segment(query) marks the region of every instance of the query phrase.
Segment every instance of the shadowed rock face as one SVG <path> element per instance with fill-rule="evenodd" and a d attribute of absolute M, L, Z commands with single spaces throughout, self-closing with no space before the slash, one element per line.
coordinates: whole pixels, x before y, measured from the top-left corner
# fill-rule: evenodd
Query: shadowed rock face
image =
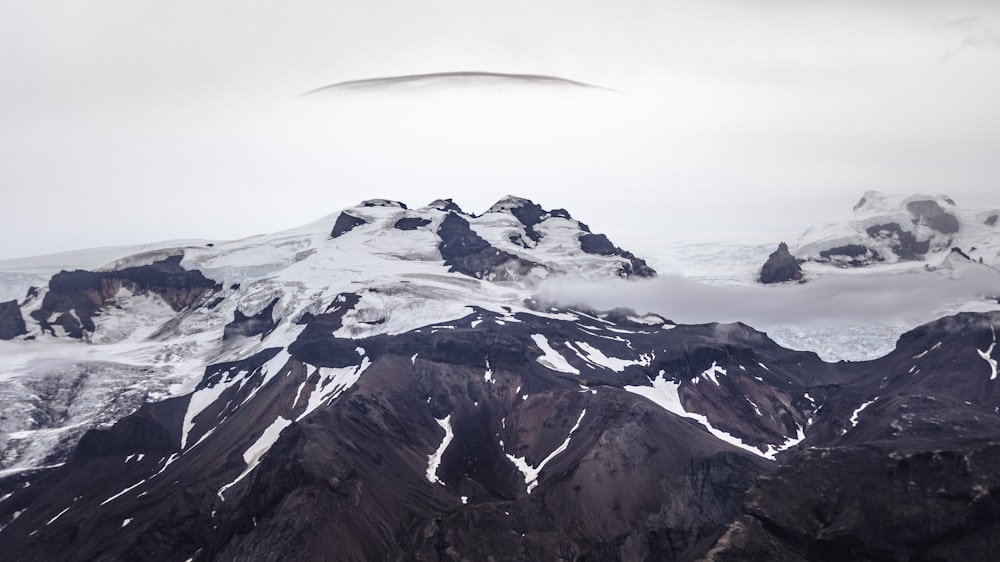
<path fill-rule="evenodd" d="M 801 280 L 803 276 L 801 268 L 797 259 L 790 253 L 786 244 L 782 241 L 775 252 L 771 253 L 762 267 L 758 280 L 762 283 L 767 284 Z"/>
<path fill-rule="evenodd" d="M 430 224 L 431 220 L 414 217 L 409 218 L 401 218 L 394 224 L 394 228 L 405 231 L 414 230 L 423 226 Z"/>
<path fill-rule="evenodd" d="M 361 225 L 366 224 L 366 220 L 348 214 L 345 212 L 341 212 L 337 219 L 331 232 L 331 237 L 336 238 Z"/>
<path fill-rule="evenodd" d="M 1000 446 L 984 441 L 943 445 L 933 451 L 898 451 L 889 443 L 872 446 L 809 450 L 788 461 L 768 478 L 760 480 L 745 501 L 745 514 L 737 519 L 707 559 L 718 562 L 749 560 L 803 560 L 837 562 L 845 560 L 994 560 L 1000 528 L 1000 502 L 995 494 L 1000 485 L 1000 473 L 994 469 L 1000 461 Z"/>
<path fill-rule="evenodd" d="M 953 215 L 945 211 L 937 202 L 930 200 L 924 200 L 922 201 L 913 201 L 907 204 L 907 208 L 914 217 L 920 222 L 943 234 L 953 234 L 958 232 L 960 227 L 958 219 Z"/>
<path fill-rule="evenodd" d="M 865 246 L 856 244 L 848 244 L 848 245 L 836 247 L 825 250 L 819 252 L 821 258 L 839 265 L 856 266 L 862 266 L 877 262 L 884 261 L 881 255 L 877 252 Z"/>
<path fill-rule="evenodd" d="M 547 214 L 540 206 L 530 201 L 525 200 L 522 205 L 510 209 L 510 211 L 525 227 L 526 234 L 532 241 L 537 242 L 541 239 L 540 235 L 534 230 L 534 225 L 540 223 Z"/>
<path fill-rule="evenodd" d="M 438 234 L 442 241 L 438 248 L 446 265 L 450 266 L 451 270 L 480 279 L 492 277 L 499 280 L 515 279 L 529 273 L 536 265 L 492 246 L 472 230 L 467 220 L 452 212 L 445 217 L 438 230 Z"/>
<path fill-rule="evenodd" d="M 120 288 L 126 288 L 137 294 L 153 293 L 159 296 L 177 312 L 198 303 L 210 292 L 222 287 L 206 277 L 201 272 L 182 269 L 180 265 L 182 256 L 177 255 L 145 266 L 131 267 L 115 271 L 93 272 L 82 270 L 60 272 L 52 277 L 41 308 L 30 315 L 40 323 L 43 330 L 52 330 L 52 324 L 49 319 L 56 313 L 55 324 L 62 326 L 72 338 L 82 338 L 85 332 L 94 332 L 93 317 L 99 314 L 101 308 L 113 302 Z"/>
<path fill-rule="evenodd" d="M 612 255 L 624 257 L 629 260 L 622 273 L 624 277 L 634 276 L 647 278 L 656 276 L 656 272 L 641 259 L 636 257 L 631 253 L 615 246 L 604 234 L 597 234 L 586 232 L 578 236 L 583 252 L 606 256 Z M 585 224 L 580 226 L 587 230 Z"/>
<path fill-rule="evenodd" d="M 994 226 L 996 225 L 998 220 L 998 214 L 994 214 L 990 216 L 984 221 L 984 225 L 990 226 Z"/>
<path fill-rule="evenodd" d="M 0 340 L 9 340 L 27 333 L 24 319 L 16 301 L 12 300 L 7 302 L 0 303 Z"/>
<path fill-rule="evenodd" d="M 874 239 L 883 239 L 889 241 L 890 247 L 901 259 L 910 260 L 921 260 L 930 248 L 930 240 L 918 241 L 913 233 L 903 230 L 897 223 L 889 223 L 869 227 L 866 232 Z"/>

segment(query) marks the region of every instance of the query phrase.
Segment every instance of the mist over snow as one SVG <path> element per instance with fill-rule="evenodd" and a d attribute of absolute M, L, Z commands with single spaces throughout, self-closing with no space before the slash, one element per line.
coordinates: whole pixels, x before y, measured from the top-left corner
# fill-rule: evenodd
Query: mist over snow
<path fill-rule="evenodd" d="M 657 313 L 674 322 L 685 324 L 742 322 L 765 332 L 778 342 L 789 347 L 817 352 L 828 361 L 843 359 L 856 360 L 876 358 L 892 350 L 896 339 L 904 332 L 946 314 L 962 311 L 1000 310 L 1000 271 L 987 267 L 969 267 L 958 277 L 918 270 L 902 272 L 828 273 L 807 283 L 777 286 L 747 285 L 738 286 L 711 284 L 673 275 L 638 281 L 628 280 L 586 281 L 564 277 L 546 280 L 535 293 L 541 301 L 570 307 L 586 306 L 600 310 L 625 307 L 644 313 Z"/>

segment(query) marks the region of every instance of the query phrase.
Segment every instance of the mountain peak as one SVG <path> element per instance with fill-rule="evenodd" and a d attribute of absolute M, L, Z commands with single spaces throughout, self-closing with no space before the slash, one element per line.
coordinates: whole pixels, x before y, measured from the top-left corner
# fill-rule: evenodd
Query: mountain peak
<path fill-rule="evenodd" d="M 533 206 L 537 207 L 537 205 L 529 199 L 512 195 L 506 195 L 491 206 L 485 213 L 504 212 L 510 212 L 514 210 L 528 206 Z"/>
<path fill-rule="evenodd" d="M 427 210 L 433 209 L 446 212 L 453 211 L 461 214 L 465 214 L 463 210 L 450 198 L 445 199 L 436 199 L 423 208 Z"/>
<path fill-rule="evenodd" d="M 407 206 L 403 203 L 398 201 L 386 199 L 376 198 L 362 201 L 360 205 L 362 207 L 394 207 L 403 209 L 407 209 Z"/>

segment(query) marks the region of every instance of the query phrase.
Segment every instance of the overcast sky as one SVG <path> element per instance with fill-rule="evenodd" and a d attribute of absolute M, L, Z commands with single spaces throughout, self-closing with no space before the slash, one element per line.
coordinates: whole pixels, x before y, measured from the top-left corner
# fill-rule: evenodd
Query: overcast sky
<path fill-rule="evenodd" d="M 41 1 L 0 4 L 0 259 L 80 248 L 182 238 L 229 239 L 296 226 L 371 197 L 390 197 L 418 207 L 438 197 L 452 197 L 468 211 L 481 212 L 507 192 L 528 197 L 548 208 L 561 206 L 616 241 L 648 236 L 676 237 L 723 231 L 794 233 L 818 221 L 842 217 L 864 191 L 947 193 L 964 207 L 1000 207 L 1000 3 L 993 1 L 638 1 L 510 1 L 226 2 Z M 552 75 L 614 89 L 566 97 L 563 92 L 459 92 L 440 97 L 401 91 L 316 98 L 299 94 L 333 83 L 364 78 L 463 70 Z"/>

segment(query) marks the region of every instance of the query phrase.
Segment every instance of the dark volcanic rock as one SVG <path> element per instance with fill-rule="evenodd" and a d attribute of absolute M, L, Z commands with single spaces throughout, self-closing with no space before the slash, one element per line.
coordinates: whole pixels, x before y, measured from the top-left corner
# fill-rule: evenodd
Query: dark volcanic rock
<path fill-rule="evenodd" d="M 821 258 L 839 265 L 856 266 L 862 266 L 877 262 L 884 261 L 878 252 L 863 245 L 849 244 L 848 245 L 836 247 L 825 250 L 819 252 Z"/>
<path fill-rule="evenodd" d="M 767 284 L 802 280 L 803 274 L 799 262 L 789 251 L 787 245 L 781 241 L 776 251 L 770 254 L 767 260 L 762 267 L 758 280 L 762 283 Z"/>
<path fill-rule="evenodd" d="M 944 234 L 953 234 L 958 232 L 960 227 L 958 219 L 953 215 L 947 212 L 936 202 L 932 200 L 923 200 L 919 201 L 913 201 L 907 204 L 907 208 L 917 221 L 928 226 L 937 231 Z"/>
<path fill-rule="evenodd" d="M 366 220 L 348 214 L 345 212 L 341 212 L 337 219 L 331 232 L 331 237 L 336 238 L 361 225 L 366 224 Z"/>
<path fill-rule="evenodd" d="M 871 238 L 876 239 L 887 240 L 893 252 L 902 259 L 911 260 L 921 260 L 929 249 L 930 240 L 918 241 L 912 233 L 904 230 L 896 223 L 870 226 L 866 231 Z"/>
<path fill-rule="evenodd" d="M 581 228 L 586 231 L 578 237 L 583 251 L 591 254 L 608 256 L 613 255 L 625 258 L 630 262 L 623 268 L 622 277 L 628 277 L 635 276 L 647 278 L 656 276 L 656 272 L 642 259 L 635 257 L 632 253 L 617 247 L 603 234 L 586 233 L 587 227 L 581 223 Z"/>
<path fill-rule="evenodd" d="M 510 211 L 525 227 L 526 234 L 533 242 L 538 242 L 541 237 L 533 227 L 549 215 L 540 206 L 528 200 L 524 200 L 520 206 L 512 207 Z"/>
<path fill-rule="evenodd" d="M 15 299 L 11 301 L 0 303 L 0 340 L 9 340 L 27 333 L 25 323 L 19 307 Z"/>
<path fill-rule="evenodd" d="M 237 336 L 250 337 L 258 335 L 266 335 L 272 331 L 276 326 L 273 316 L 273 309 L 279 299 L 275 298 L 269 305 L 256 314 L 248 317 L 241 311 L 237 309 L 234 313 L 234 319 L 224 327 L 223 340 L 227 340 Z"/>
<path fill-rule="evenodd" d="M 400 218 L 394 225 L 394 228 L 405 231 L 414 230 L 423 226 L 430 224 L 431 220 L 415 217 Z"/>
<path fill-rule="evenodd" d="M 452 212 L 445 216 L 438 230 L 438 234 L 442 241 L 439 246 L 439 250 L 445 263 L 453 271 L 478 278 L 492 278 L 500 280 L 513 279 L 526 275 L 536 265 L 492 246 L 472 230 L 467 220 Z"/>
<path fill-rule="evenodd" d="M 1000 534 L 1000 473 L 994 469 L 1000 461 L 1000 446 L 985 440 L 953 446 L 940 445 L 932 451 L 895 451 L 889 445 L 808 450 L 785 464 L 775 474 L 760 480 L 745 502 L 745 511 L 706 559 L 719 562 L 742 560 L 801 560 L 838 562 L 845 560 L 994 560 Z"/>
<path fill-rule="evenodd" d="M 182 256 L 176 255 L 147 265 L 112 271 L 94 272 L 82 270 L 60 272 L 52 277 L 40 309 L 30 315 L 41 324 L 42 329 L 52 331 L 49 320 L 55 312 L 60 314 L 56 319 L 56 324 L 64 326 L 71 337 L 82 338 L 85 332 L 92 332 L 96 329 L 92 318 L 98 314 L 101 308 L 114 302 L 119 289 L 124 287 L 138 294 L 153 293 L 159 296 L 177 312 L 199 303 L 209 292 L 219 290 L 222 286 L 207 278 L 200 271 L 183 269 L 180 265 Z"/>
<path fill-rule="evenodd" d="M 895 352 L 871 362 L 829 364 L 812 354 L 783 349 L 758 331 L 742 324 L 657 327 L 633 322 L 627 310 L 606 314 L 561 310 L 559 315 L 473 308 L 467 317 L 402 333 L 352 339 L 333 336 L 360 297 L 344 292 L 324 312 L 312 315 L 287 354 L 274 347 L 238 361 L 209 365 L 194 394 L 147 405 L 110 428 L 88 432 L 66 466 L 0 480 L 0 539 L 10 560 L 570 560 L 991 560 L 1000 536 L 1000 444 L 1000 400 L 991 368 L 1000 313 L 955 315 L 923 326 L 902 336 Z M 762 452 L 806 432 L 805 440 L 770 461 L 715 436 L 721 430 Z M 711 421 L 709 432 L 692 414 Z"/>
<path fill-rule="evenodd" d="M 988 217 L 984 222 L 985 225 L 990 226 L 996 226 L 998 220 L 998 216 L 1000 216 L 1000 215 L 994 214 Z"/>

